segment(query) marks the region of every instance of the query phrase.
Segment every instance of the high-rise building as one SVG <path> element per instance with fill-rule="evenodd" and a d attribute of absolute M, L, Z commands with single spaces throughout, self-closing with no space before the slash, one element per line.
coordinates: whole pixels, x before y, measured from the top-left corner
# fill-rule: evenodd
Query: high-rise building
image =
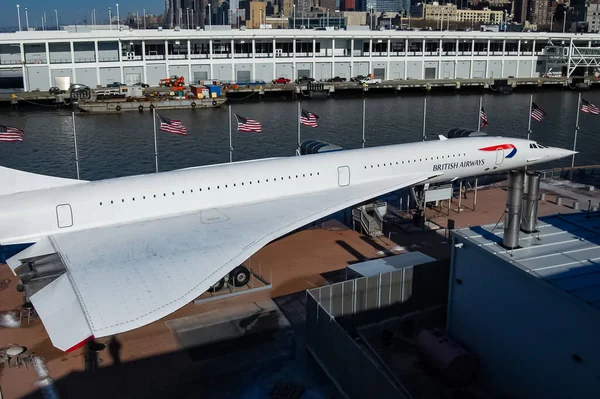
<path fill-rule="evenodd" d="M 296 11 L 297 15 L 304 15 L 308 14 L 311 10 L 312 6 L 312 1 L 310 0 L 296 0 Z"/>
<path fill-rule="evenodd" d="M 293 8 L 294 2 L 293 0 L 280 0 L 280 5 L 279 5 L 281 13 L 286 16 L 291 16 L 293 12 Z"/>
<path fill-rule="evenodd" d="M 356 6 L 356 0 L 340 0 L 340 10 L 343 11 L 357 11 Z"/>
<path fill-rule="evenodd" d="M 551 13 L 551 7 L 550 0 L 531 0 L 531 11 L 530 22 L 534 24 L 541 25 L 549 25 L 553 16 Z"/>
<path fill-rule="evenodd" d="M 511 14 L 513 14 L 513 21 L 519 23 L 524 23 L 528 21 L 530 5 L 531 0 L 514 0 L 513 4 L 513 8 Z"/>
<path fill-rule="evenodd" d="M 336 0 L 320 0 L 320 6 L 323 10 L 333 12 L 336 10 Z"/>
<path fill-rule="evenodd" d="M 246 27 L 252 29 L 259 29 L 261 24 L 265 24 L 264 23 L 266 16 L 266 2 L 262 1 L 251 1 L 248 3 L 249 7 L 249 11 L 247 15 L 246 23 Z"/>

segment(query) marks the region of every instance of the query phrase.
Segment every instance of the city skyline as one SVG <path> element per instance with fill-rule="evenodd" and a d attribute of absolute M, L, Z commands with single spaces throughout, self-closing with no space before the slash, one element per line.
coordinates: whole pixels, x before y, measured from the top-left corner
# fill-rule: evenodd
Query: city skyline
<path fill-rule="evenodd" d="M 26 25 L 25 8 L 29 9 L 28 10 L 29 23 L 30 27 L 37 27 L 41 26 L 41 21 L 45 10 L 46 14 L 46 25 L 51 28 L 56 27 L 56 19 L 54 10 L 58 11 L 59 20 L 60 24 L 72 24 L 76 22 L 80 23 L 85 20 L 91 23 L 91 13 L 94 8 L 96 11 L 96 19 L 98 23 L 102 23 L 108 20 L 108 10 L 110 6 L 114 17 L 116 14 L 116 5 L 119 1 L 109 0 L 96 0 L 92 1 L 70 0 L 56 0 L 51 3 L 41 0 L 17 0 L 13 2 L 5 2 L 5 12 L 0 15 L 0 27 L 5 28 L 14 28 L 18 27 L 18 20 L 17 3 L 20 7 L 21 23 L 24 30 Z M 130 12 L 134 12 L 138 11 L 141 15 L 145 7 L 147 13 L 160 14 L 164 12 L 164 0 L 125 0 L 118 4 L 121 18 L 125 16 Z"/>

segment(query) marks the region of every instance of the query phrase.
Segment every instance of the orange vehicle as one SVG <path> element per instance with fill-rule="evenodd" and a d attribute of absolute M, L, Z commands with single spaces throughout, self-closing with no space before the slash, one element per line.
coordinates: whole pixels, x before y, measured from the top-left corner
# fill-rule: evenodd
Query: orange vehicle
<path fill-rule="evenodd" d="M 159 85 L 165 87 L 184 87 L 185 85 L 184 77 L 183 76 L 179 77 L 174 75 L 170 77 L 165 79 L 161 79 L 159 82 Z"/>

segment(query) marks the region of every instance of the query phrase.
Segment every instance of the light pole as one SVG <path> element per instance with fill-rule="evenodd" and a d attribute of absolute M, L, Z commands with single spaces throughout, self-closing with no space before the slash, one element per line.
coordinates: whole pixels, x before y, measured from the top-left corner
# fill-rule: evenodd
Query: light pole
<path fill-rule="evenodd" d="M 566 27 L 567 13 L 569 9 L 567 8 L 566 8 L 563 13 L 563 27 L 562 32 L 565 33 Z"/>
<path fill-rule="evenodd" d="M 111 31 L 112 29 L 112 12 L 111 7 L 108 8 L 109 16 L 109 25 Z"/>
<path fill-rule="evenodd" d="M 209 2 L 208 6 L 208 10 L 209 26 L 209 30 L 212 30 L 212 16 L 211 9 L 211 5 Z"/>
<path fill-rule="evenodd" d="M 57 10 L 55 9 L 56 26 L 56 28 L 57 32 L 59 29 L 59 23 Z"/>
<path fill-rule="evenodd" d="M 144 18 L 143 23 L 144 29 L 146 29 L 146 11 L 147 10 L 143 9 Z"/>
<path fill-rule="evenodd" d="M 191 12 L 191 28 L 194 29 L 195 29 L 195 23 L 194 14 L 194 10 L 192 7 Z"/>
<path fill-rule="evenodd" d="M 120 30 L 120 18 L 119 9 L 119 5 L 120 4 L 116 3 L 117 15 L 117 29 Z"/>
<path fill-rule="evenodd" d="M 20 12 L 20 5 L 18 4 L 15 6 L 17 7 L 18 19 L 18 26 L 20 32 L 22 29 L 21 25 Z"/>
<path fill-rule="evenodd" d="M 295 30 L 296 13 L 296 6 L 294 3 L 293 8 L 293 29 Z"/>
<path fill-rule="evenodd" d="M 43 31 L 45 31 L 46 17 L 46 13 L 45 10 L 42 18 L 42 27 Z"/>
<path fill-rule="evenodd" d="M 28 10 L 29 9 L 25 8 L 25 12 L 26 24 L 26 28 L 28 32 L 29 30 L 29 25 L 28 14 Z"/>
<path fill-rule="evenodd" d="M 189 31 L 190 27 L 189 21 L 190 15 L 189 8 L 186 8 L 186 16 L 187 28 Z"/>

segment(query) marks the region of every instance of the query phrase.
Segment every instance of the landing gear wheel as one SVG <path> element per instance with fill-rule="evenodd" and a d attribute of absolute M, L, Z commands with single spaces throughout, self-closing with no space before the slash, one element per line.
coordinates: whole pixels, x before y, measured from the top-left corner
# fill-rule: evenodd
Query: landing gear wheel
<path fill-rule="evenodd" d="M 212 293 L 220 291 L 224 286 L 225 282 L 223 278 L 220 279 L 220 280 L 208 289 L 209 290 L 207 291 Z"/>
<path fill-rule="evenodd" d="M 238 266 L 233 270 L 229 273 L 229 277 L 228 281 L 230 285 L 234 285 L 236 287 L 240 287 L 245 285 L 249 283 L 250 277 L 250 272 L 246 267 L 242 266 Z"/>

